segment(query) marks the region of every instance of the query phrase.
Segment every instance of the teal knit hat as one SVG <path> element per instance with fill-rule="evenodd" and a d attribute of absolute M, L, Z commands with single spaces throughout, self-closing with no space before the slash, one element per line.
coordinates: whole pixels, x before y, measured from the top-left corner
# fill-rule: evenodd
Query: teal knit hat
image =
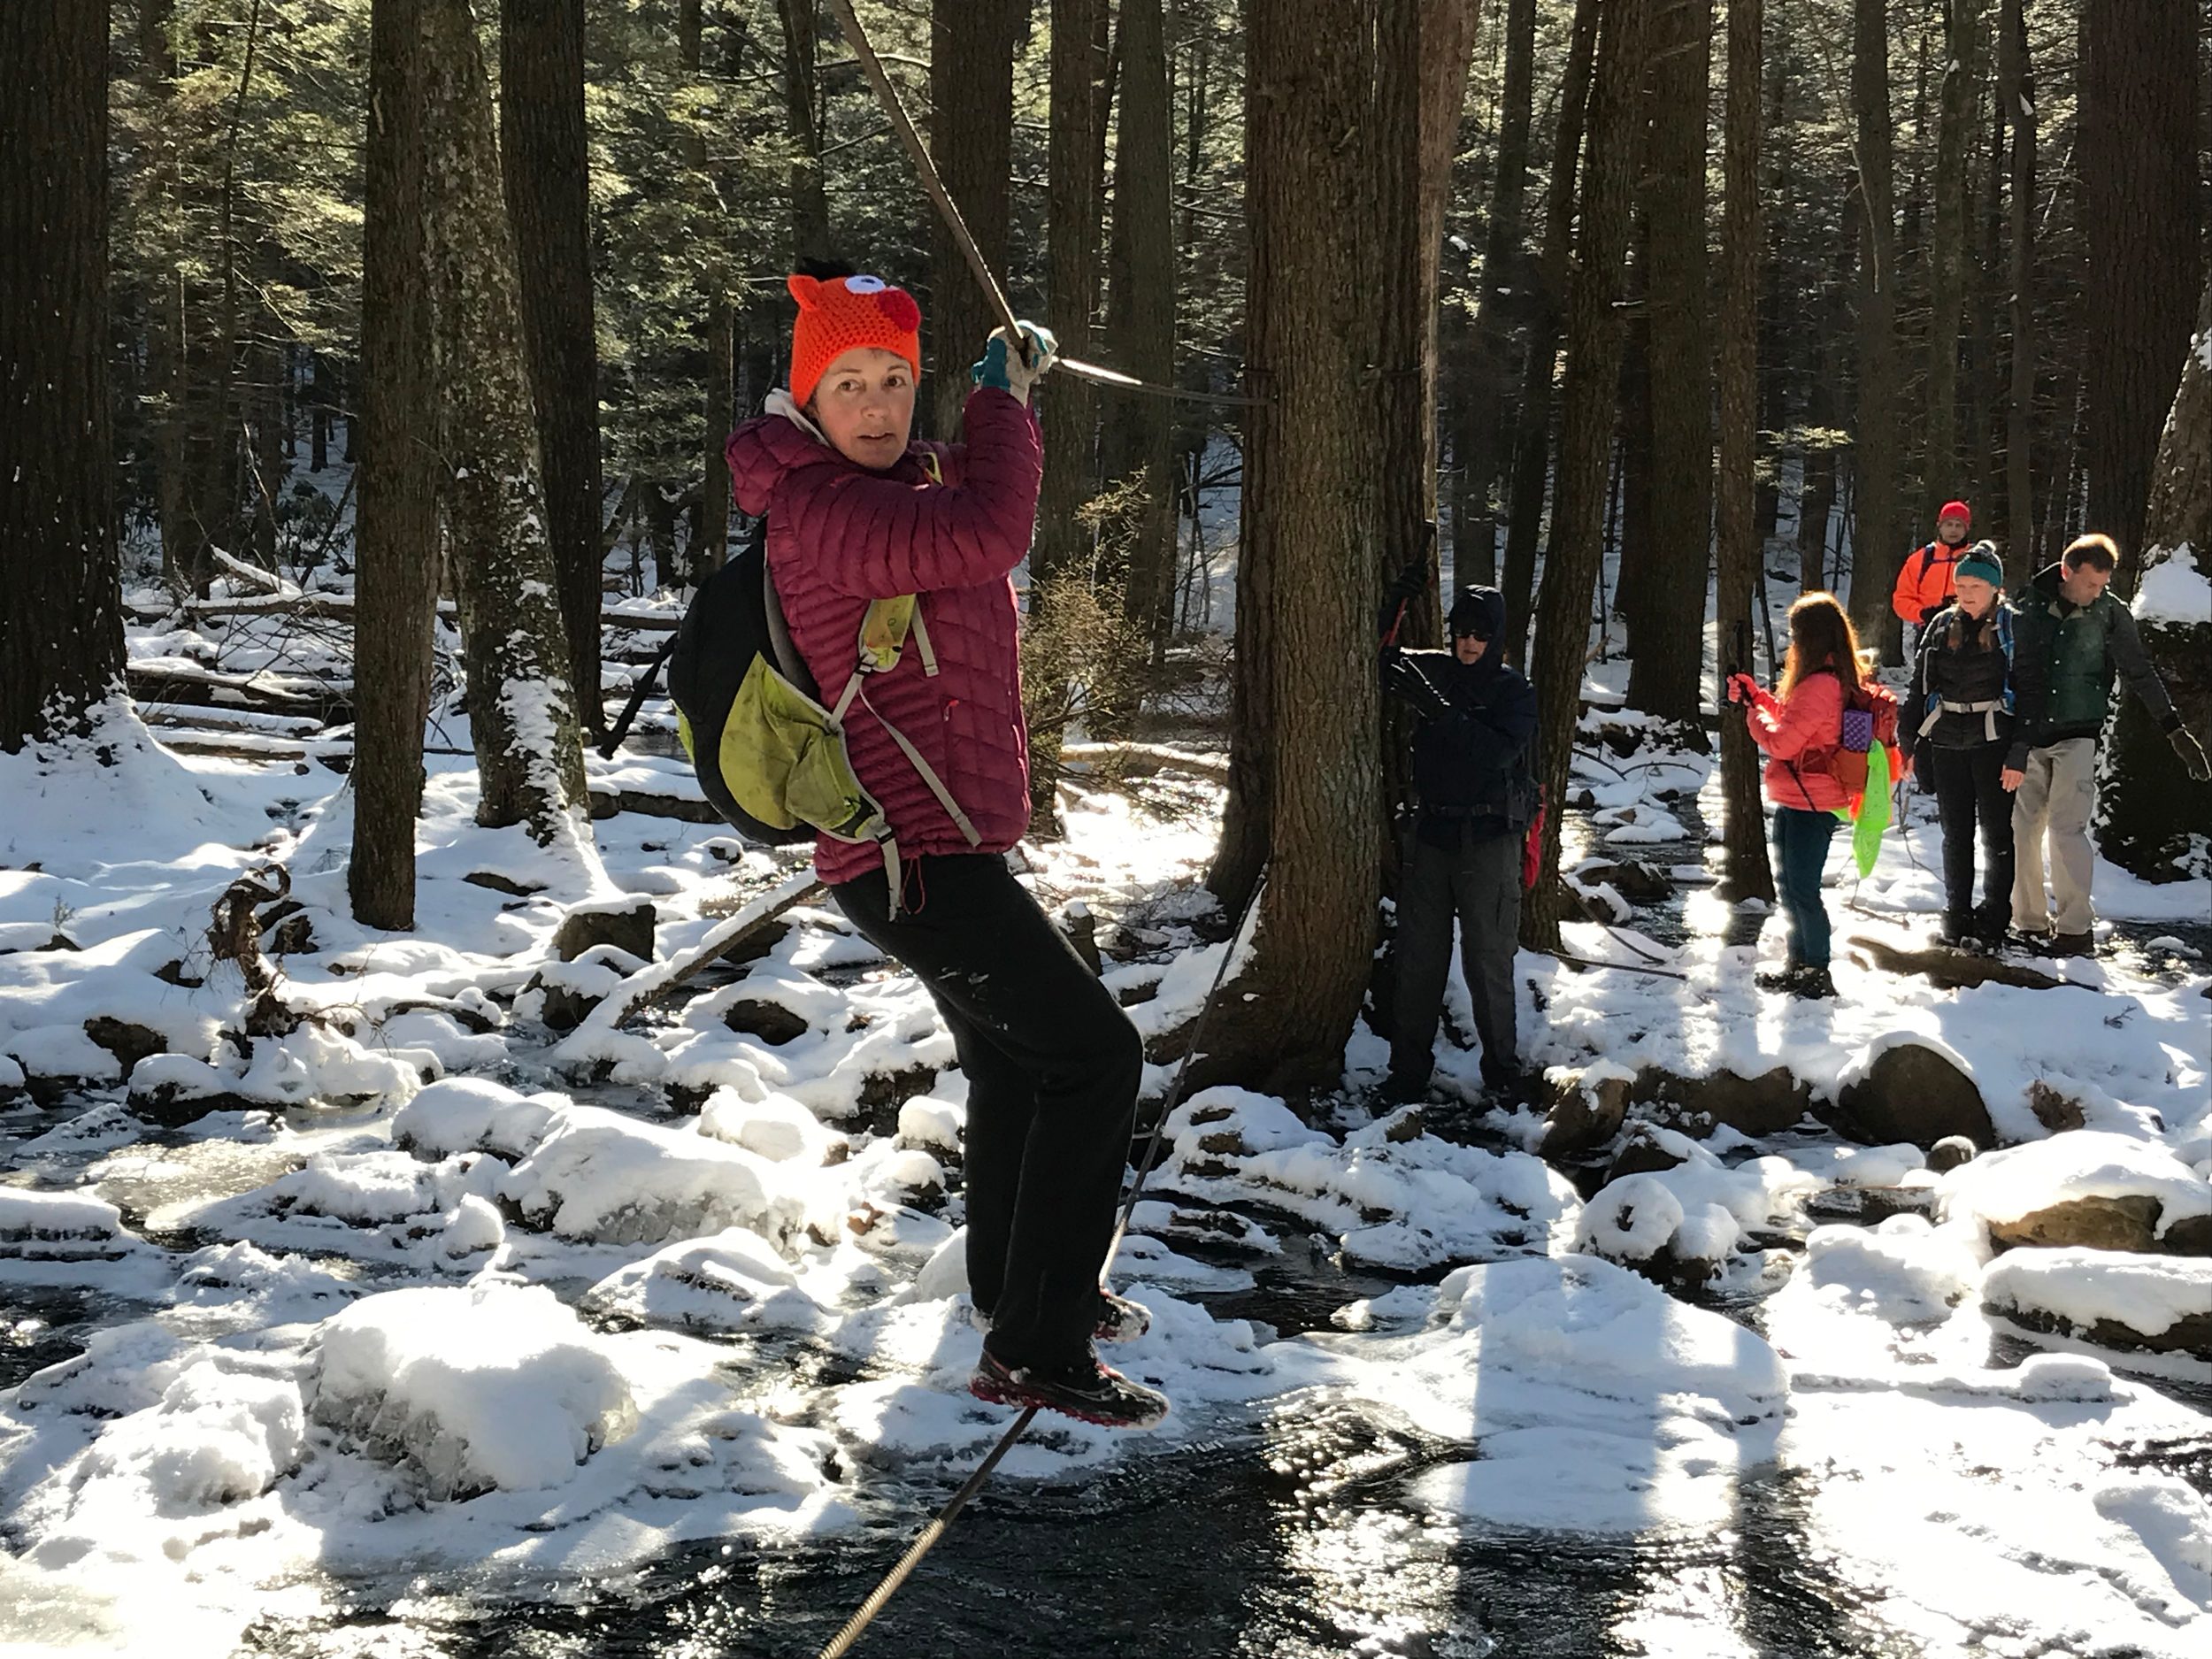
<path fill-rule="evenodd" d="M 2001 588 L 2004 580 L 2002 563 L 1993 542 L 1985 540 L 1976 543 L 1965 556 L 1960 559 L 1955 569 L 1955 577 L 1974 577 Z"/>

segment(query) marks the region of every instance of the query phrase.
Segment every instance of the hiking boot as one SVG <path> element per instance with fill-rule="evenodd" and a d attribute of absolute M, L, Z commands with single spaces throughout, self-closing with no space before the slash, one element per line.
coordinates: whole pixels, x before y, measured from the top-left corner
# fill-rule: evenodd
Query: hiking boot
<path fill-rule="evenodd" d="M 1102 1343 L 1122 1343 L 1138 1340 L 1148 1331 L 1151 1321 L 1149 1311 L 1141 1304 L 1102 1288 L 1100 1292 L 1100 1313 L 1094 1333 L 1094 1340 Z"/>
<path fill-rule="evenodd" d="M 1970 915 L 1963 913 L 1946 913 L 1938 929 L 1938 939 L 1943 945 L 1955 949 L 1972 949 L 1978 941 L 1976 926 Z"/>
<path fill-rule="evenodd" d="M 1426 1077 L 1417 1079 L 1394 1072 L 1386 1078 L 1379 1087 L 1377 1097 L 1380 1102 L 1393 1107 L 1422 1102 L 1428 1098 L 1430 1079 Z"/>
<path fill-rule="evenodd" d="M 1807 967 L 1801 971 L 1796 980 L 1789 988 L 1790 995 L 1803 1000 L 1828 1000 L 1835 998 L 1838 994 L 1829 967 Z"/>
<path fill-rule="evenodd" d="M 1099 1342 L 1116 1343 L 1133 1341 L 1143 1336 L 1150 1327 L 1150 1313 L 1143 1305 L 1102 1288 L 1099 1294 L 1099 1310 L 1092 1340 Z M 967 1322 L 979 1332 L 987 1334 L 993 1325 L 990 1314 L 971 1305 Z"/>
<path fill-rule="evenodd" d="M 1063 1368 L 1010 1366 L 986 1350 L 969 1382 L 970 1393 L 980 1401 L 1012 1408 L 1047 1409 L 1110 1428 L 1149 1428 L 1163 1420 L 1171 1408 L 1165 1394 L 1132 1380 L 1092 1357 Z"/>
<path fill-rule="evenodd" d="M 2041 954 L 2052 958 L 2093 957 L 2096 952 L 2093 935 L 2088 932 L 2078 933 L 2054 933 L 2040 948 Z"/>
<path fill-rule="evenodd" d="M 1781 992 L 1793 992 L 1807 970 L 1801 964 L 1791 964 L 1778 970 L 1762 971 L 1755 974 L 1755 984 L 1762 990 Z"/>

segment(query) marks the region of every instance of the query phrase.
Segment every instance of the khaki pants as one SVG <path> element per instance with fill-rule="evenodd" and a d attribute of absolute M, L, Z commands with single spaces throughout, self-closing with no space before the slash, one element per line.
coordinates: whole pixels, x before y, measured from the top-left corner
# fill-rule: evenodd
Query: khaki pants
<path fill-rule="evenodd" d="M 2014 804 L 2015 877 L 2012 901 L 2014 926 L 2024 933 L 2088 933 L 2092 928 L 2091 892 L 2094 856 L 2087 832 L 2095 797 L 2095 739 L 2084 737 L 2031 749 Z M 2047 902 L 2044 857 L 2047 833 L 2050 854 L 2050 896 Z"/>

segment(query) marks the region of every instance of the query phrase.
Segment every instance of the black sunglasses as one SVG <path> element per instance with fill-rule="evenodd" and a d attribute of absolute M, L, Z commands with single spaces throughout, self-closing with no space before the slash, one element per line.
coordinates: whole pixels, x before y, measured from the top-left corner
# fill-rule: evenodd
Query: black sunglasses
<path fill-rule="evenodd" d="M 1471 626 L 1465 627 L 1454 627 L 1453 632 L 1454 638 L 1471 638 L 1485 643 L 1488 642 L 1493 635 L 1480 626 Z"/>

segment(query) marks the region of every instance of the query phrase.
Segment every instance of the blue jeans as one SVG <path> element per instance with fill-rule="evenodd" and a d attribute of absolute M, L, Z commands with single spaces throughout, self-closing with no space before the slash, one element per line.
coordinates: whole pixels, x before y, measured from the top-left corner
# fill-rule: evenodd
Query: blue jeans
<path fill-rule="evenodd" d="M 1827 967 L 1830 962 L 1831 929 L 1822 896 L 1821 878 L 1829 846 L 1840 821 L 1832 812 L 1777 807 L 1774 820 L 1778 895 L 1788 925 L 1787 960 L 1790 966 Z"/>

